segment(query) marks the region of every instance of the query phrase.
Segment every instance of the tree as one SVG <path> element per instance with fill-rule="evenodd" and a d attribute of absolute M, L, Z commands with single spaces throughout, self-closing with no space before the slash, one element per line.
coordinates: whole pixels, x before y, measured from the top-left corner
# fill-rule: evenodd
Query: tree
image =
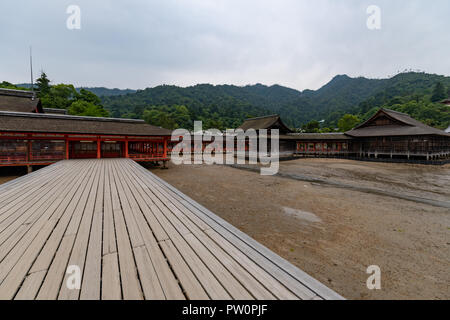
<path fill-rule="evenodd" d="M 432 102 L 438 102 L 448 97 L 444 86 L 441 82 L 437 82 L 439 83 L 436 83 L 435 87 L 434 87 L 431 99 Z"/>
<path fill-rule="evenodd" d="M 313 120 L 311 121 L 305 125 L 302 126 L 302 130 L 305 132 L 310 133 L 319 132 L 320 127 L 320 123 L 316 120 Z"/>
<path fill-rule="evenodd" d="M 328 127 L 325 127 L 319 130 L 321 131 L 319 132 L 324 133 L 330 133 L 334 131 L 332 128 Z"/>
<path fill-rule="evenodd" d="M 81 89 L 79 93 L 72 84 L 65 84 L 49 85 L 50 81 L 44 71 L 42 72 L 40 77 L 37 81 L 41 102 L 44 108 L 52 108 L 67 109 L 69 114 L 74 115 L 100 117 L 105 117 L 109 115 L 109 112 L 102 106 L 100 98 L 93 93 L 85 89 Z"/>
<path fill-rule="evenodd" d="M 77 93 L 73 85 L 61 84 L 57 84 L 59 85 L 51 86 L 47 94 L 43 95 L 41 93 L 40 97 L 42 104 L 44 108 L 53 108 L 68 109 L 77 96 Z"/>
<path fill-rule="evenodd" d="M 87 90 L 82 88 L 78 94 L 75 94 L 75 99 L 78 100 L 82 100 L 91 103 L 95 105 L 101 105 L 101 101 L 99 97 L 90 91 Z"/>
<path fill-rule="evenodd" d="M 349 114 L 345 114 L 338 122 L 338 127 L 341 132 L 345 132 L 350 130 L 356 126 L 360 121 L 360 120 L 357 116 Z"/>
<path fill-rule="evenodd" d="M 86 116 L 99 117 L 107 117 L 108 115 L 108 111 L 106 110 L 101 106 L 85 101 L 81 100 L 76 100 L 78 101 L 74 101 L 68 109 L 68 113 L 72 115 Z"/>
<path fill-rule="evenodd" d="M 38 88 L 38 89 L 40 92 L 40 96 L 43 96 L 49 93 L 50 89 L 50 81 L 44 71 L 42 71 L 40 76 L 36 81 Z"/>
<path fill-rule="evenodd" d="M 152 125 L 159 126 L 168 129 L 174 129 L 178 127 L 177 123 L 174 120 L 167 112 L 160 110 L 152 109 L 154 110 L 145 110 L 143 114 L 143 119 L 148 123 Z"/>

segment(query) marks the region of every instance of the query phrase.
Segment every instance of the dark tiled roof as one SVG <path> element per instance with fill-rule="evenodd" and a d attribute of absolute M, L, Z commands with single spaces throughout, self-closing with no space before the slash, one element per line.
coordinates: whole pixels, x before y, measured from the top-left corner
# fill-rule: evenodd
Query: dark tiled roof
<path fill-rule="evenodd" d="M 150 125 L 142 120 L 106 118 L 85 117 L 49 114 L 16 113 L 18 112 L 0 112 L 0 131 L 31 132 L 61 133 L 78 134 L 100 134 L 123 135 L 150 136 L 164 136 L 171 135 L 171 131 L 160 127 Z"/>
<path fill-rule="evenodd" d="M 437 135 L 450 136 L 450 135 L 441 130 L 434 128 L 414 119 L 407 114 L 387 109 L 382 108 L 372 117 L 360 125 L 349 131 L 346 134 L 353 137 L 364 137 L 387 136 L 398 136 L 421 135 Z M 393 123 L 388 125 L 369 125 L 382 113 L 393 121 Z"/>
<path fill-rule="evenodd" d="M 34 93 L 30 91 L 18 90 L 6 89 L 0 88 L 0 111 L 28 112 L 43 112 L 41 104 L 39 98 L 34 97 Z"/>
<path fill-rule="evenodd" d="M 283 132 L 292 132 L 292 130 L 285 125 L 282 121 L 279 115 L 269 115 L 271 116 L 267 116 L 261 117 L 248 119 L 244 121 L 242 125 L 238 128 L 245 130 L 252 129 L 256 130 L 274 128 L 278 128 Z"/>

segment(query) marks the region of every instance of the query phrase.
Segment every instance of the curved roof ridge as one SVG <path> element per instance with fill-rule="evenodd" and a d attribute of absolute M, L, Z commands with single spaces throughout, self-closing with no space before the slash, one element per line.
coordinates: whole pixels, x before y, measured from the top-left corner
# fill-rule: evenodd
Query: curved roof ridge
<path fill-rule="evenodd" d="M 292 132 L 292 131 L 289 127 L 285 125 L 281 118 L 277 113 L 273 115 L 246 119 L 239 127 L 239 128 L 244 130 L 253 129 L 255 130 L 268 129 L 276 124 L 278 124 L 277 126 L 282 129 L 286 132 Z"/>
<path fill-rule="evenodd" d="M 382 107 L 382 108 L 379 109 L 381 110 L 385 110 L 383 111 L 391 112 L 399 114 L 409 116 L 407 117 L 411 117 L 406 113 L 405 113 L 398 111 L 387 108 Z"/>
<path fill-rule="evenodd" d="M 357 136 L 361 137 L 366 136 L 394 136 L 417 135 L 439 135 L 450 136 L 445 131 L 429 126 L 413 118 L 408 114 L 384 108 L 380 108 L 374 115 L 364 122 L 346 133 L 351 136 Z M 383 113 L 396 122 L 398 122 L 398 124 L 368 126 L 367 124 L 374 120 L 380 113 Z"/>
<path fill-rule="evenodd" d="M 243 121 L 246 121 L 255 120 L 267 118 L 275 118 L 275 117 L 279 118 L 281 117 L 277 114 L 271 114 L 273 115 L 260 116 L 258 117 L 248 118 Z"/>

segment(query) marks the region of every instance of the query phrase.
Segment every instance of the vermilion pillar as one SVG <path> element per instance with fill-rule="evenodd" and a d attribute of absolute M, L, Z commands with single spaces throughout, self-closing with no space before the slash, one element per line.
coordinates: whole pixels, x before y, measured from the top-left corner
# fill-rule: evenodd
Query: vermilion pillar
<path fill-rule="evenodd" d="M 27 146 L 27 161 L 32 161 L 32 146 L 31 142 L 32 143 L 30 139 L 32 137 L 28 137 Z"/>
<path fill-rule="evenodd" d="M 128 141 L 128 139 L 126 139 L 125 142 L 125 158 L 128 158 L 129 156 Z"/>
<path fill-rule="evenodd" d="M 65 139 L 65 143 L 66 155 L 66 159 L 69 159 L 69 141 L 66 135 Z"/>
<path fill-rule="evenodd" d="M 101 143 L 100 138 L 97 138 L 97 158 L 100 159 L 101 157 Z"/>
<path fill-rule="evenodd" d="M 164 152 L 163 157 L 166 158 L 167 158 L 167 138 L 164 138 Z"/>

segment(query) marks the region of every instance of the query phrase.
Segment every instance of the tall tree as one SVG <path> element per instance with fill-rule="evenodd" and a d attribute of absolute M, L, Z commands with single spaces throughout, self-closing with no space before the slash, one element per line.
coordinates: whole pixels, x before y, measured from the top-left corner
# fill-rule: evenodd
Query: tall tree
<path fill-rule="evenodd" d="M 49 93 L 50 89 L 50 81 L 44 71 L 42 71 L 40 76 L 36 81 L 38 88 L 39 92 L 40 90 L 40 95 L 43 96 Z"/>
<path fill-rule="evenodd" d="M 435 87 L 434 87 L 431 99 L 432 102 L 438 102 L 446 98 L 447 96 L 447 94 L 444 86 L 441 82 L 437 82 L 439 83 L 436 83 Z"/>

